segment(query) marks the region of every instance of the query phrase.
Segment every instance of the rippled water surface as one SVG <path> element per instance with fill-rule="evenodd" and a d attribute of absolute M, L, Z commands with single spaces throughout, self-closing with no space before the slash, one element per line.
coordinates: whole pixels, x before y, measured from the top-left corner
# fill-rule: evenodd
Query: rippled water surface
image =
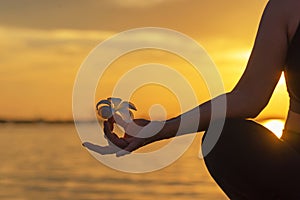
<path fill-rule="evenodd" d="M 39 199 L 48 200 L 73 199 L 71 200 L 82 199 L 88 200 L 97 199 L 109 200 L 142 199 L 163 199 L 175 200 L 196 199 L 227 199 L 223 193 L 213 181 L 209 175 L 204 165 L 203 161 L 198 158 L 198 154 L 201 134 L 197 136 L 194 143 L 184 155 L 172 165 L 158 171 L 144 174 L 132 174 L 120 172 L 109 168 L 105 166 L 95 159 L 82 146 L 73 124 L 0 124 L 0 144 L 1 148 L 0 157 L 1 161 L 0 168 L 0 199 L 17 200 L 30 200 Z"/>

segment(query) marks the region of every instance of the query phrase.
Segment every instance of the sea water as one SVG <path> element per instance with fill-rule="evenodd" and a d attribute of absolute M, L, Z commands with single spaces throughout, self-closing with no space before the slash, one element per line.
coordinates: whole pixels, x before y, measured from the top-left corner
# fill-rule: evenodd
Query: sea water
<path fill-rule="evenodd" d="M 223 192 L 221 191 L 208 173 L 205 167 L 203 160 L 198 157 L 200 141 L 203 134 L 198 134 L 190 148 L 185 152 L 181 158 L 169 166 L 154 172 L 138 174 L 125 173 L 110 168 L 104 165 L 93 157 L 81 144 L 79 137 L 73 124 L 48 124 L 44 123 L 20 124 L 7 123 L 0 125 L 0 200 L 33 200 L 37 199 L 50 200 L 124 200 L 128 199 L 133 200 L 154 200 L 152 199 L 162 200 L 166 199 L 170 200 L 207 199 L 227 199 Z"/>

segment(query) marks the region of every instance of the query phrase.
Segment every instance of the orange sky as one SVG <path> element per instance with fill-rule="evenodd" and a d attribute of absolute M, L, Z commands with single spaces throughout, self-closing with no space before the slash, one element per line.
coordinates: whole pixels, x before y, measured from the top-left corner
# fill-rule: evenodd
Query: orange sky
<path fill-rule="evenodd" d="M 226 90 L 230 90 L 237 81 L 245 66 L 251 49 L 261 14 L 267 1 L 230 0 L 226 1 L 182 0 L 151 0 L 147 1 L 133 0 L 113 0 L 61 1 L 57 0 L 49 1 L 40 1 L 36 0 L 26 1 L 10 0 L 12 1 L 0 1 L 0 89 L 1 93 L 0 118 L 11 119 L 72 119 L 72 91 L 75 78 L 81 64 L 90 51 L 99 43 L 115 33 L 133 28 L 151 26 L 169 28 L 184 33 L 196 40 L 205 48 L 216 64 L 222 76 Z M 152 103 L 165 105 L 168 116 L 179 115 L 175 99 L 171 104 L 165 99 L 173 99 L 172 95 L 166 89 L 149 87 L 139 89 L 133 98 L 139 110 L 136 116 L 146 116 Z M 157 62 L 164 62 L 177 68 L 185 64 L 170 55 L 165 55 L 161 59 L 157 59 L 156 51 L 151 53 L 144 52 L 118 60 L 115 65 L 132 67 L 145 61 L 151 62 L 153 58 Z M 261 115 L 261 117 L 276 116 L 284 117 L 287 109 L 288 99 L 284 84 L 280 84 L 270 104 Z M 199 104 L 209 97 L 199 90 Z M 154 97 L 153 93 L 154 89 L 165 91 L 164 95 Z M 108 92 L 97 91 L 96 98 L 105 98 Z M 119 71 L 112 66 L 110 73 L 116 75 Z"/>

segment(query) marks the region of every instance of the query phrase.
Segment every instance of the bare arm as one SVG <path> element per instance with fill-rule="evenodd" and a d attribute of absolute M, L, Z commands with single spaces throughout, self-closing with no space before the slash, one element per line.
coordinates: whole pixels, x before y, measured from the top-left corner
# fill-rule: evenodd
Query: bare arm
<path fill-rule="evenodd" d="M 227 110 L 226 117 L 237 118 L 254 118 L 260 113 L 267 104 L 279 79 L 284 66 L 288 47 L 288 17 L 283 8 L 280 4 L 286 4 L 282 1 L 274 0 L 269 2 L 265 10 L 262 18 L 260 24 L 253 49 L 245 71 L 238 83 L 232 91 L 226 94 L 220 96 L 215 99 L 222 98 L 222 96 L 226 95 L 227 101 Z M 198 131 L 203 131 L 207 129 L 211 118 L 211 101 L 209 101 L 177 117 L 167 121 L 165 128 L 162 132 L 153 138 L 153 140 L 158 140 L 162 138 L 169 138 L 175 136 L 178 127 L 180 122 L 180 118 L 185 118 L 190 119 L 190 123 L 195 123 L 199 123 Z M 176 134 L 179 135 L 189 133 L 191 125 L 186 124 L 181 132 Z M 193 114 L 198 110 L 200 113 L 200 121 L 198 122 L 192 120 L 197 118 Z"/>

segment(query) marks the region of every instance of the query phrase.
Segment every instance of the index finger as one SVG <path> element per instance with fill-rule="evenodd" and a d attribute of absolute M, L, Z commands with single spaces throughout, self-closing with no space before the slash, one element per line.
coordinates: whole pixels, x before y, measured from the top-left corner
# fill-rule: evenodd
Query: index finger
<path fill-rule="evenodd" d="M 104 130 L 103 128 L 104 133 L 108 140 L 109 141 L 120 148 L 124 149 L 128 144 L 128 142 L 123 138 L 119 138 L 116 134 L 112 132 L 110 128 L 110 124 L 108 122 L 104 122 Z"/>

